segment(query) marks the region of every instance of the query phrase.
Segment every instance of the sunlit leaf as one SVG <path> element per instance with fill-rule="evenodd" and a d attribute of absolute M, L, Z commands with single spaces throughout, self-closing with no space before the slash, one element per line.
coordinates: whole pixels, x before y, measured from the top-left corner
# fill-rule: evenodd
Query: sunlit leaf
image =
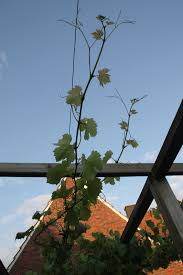
<path fill-rule="evenodd" d="M 121 129 L 126 130 L 128 129 L 128 125 L 127 122 L 123 121 L 120 123 L 119 124 Z"/>
<path fill-rule="evenodd" d="M 82 95 L 82 89 L 81 87 L 76 85 L 75 87 L 71 89 L 68 93 L 68 96 L 66 98 L 66 103 L 72 105 L 76 106 L 77 107 L 81 105 Z"/>
<path fill-rule="evenodd" d="M 71 135 L 68 134 L 64 134 L 62 138 L 63 139 L 60 139 L 56 145 L 57 146 L 54 150 L 54 154 L 56 161 L 65 160 L 70 164 L 75 158 L 75 154 L 73 145 L 70 144 L 70 143 L 72 139 Z"/>
<path fill-rule="evenodd" d="M 109 69 L 105 68 L 102 69 L 97 72 L 99 73 L 98 78 L 99 82 L 102 87 L 108 83 L 112 82 L 110 80 L 110 76 L 108 72 L 109 72 Z"/>
<path fill-rule="evenodd" d="M 103 36 L 103 31 L 99 29 L 96 29 L 96 31 L 92 33 L 94 39 L 99 40 L 101 40 Z"/>
<path fill-rule="evenodd" d="M 139 145 L 135 139 L 130 139 L 126 141 L 127 144 L 132 146 L 133 148 L 137 148 Z"/>
<path fill-rule="evenodd" d="M 96 136 L 97 132 L 97 125 L 93 118 L 85 118 L 81 120 L 80 126 L 80 130 L 81 132 L 84 131 L 84 139 L 87 140 L 88 140 L 90 136 L 92 137 Z"/>
<path fill-rule="evenodd" d="M 103 162 L 106 163 L 107 163 L 107 162 L 112 156 L 113 152 L 110 150 L 106 152 L 103 158 Z"/>

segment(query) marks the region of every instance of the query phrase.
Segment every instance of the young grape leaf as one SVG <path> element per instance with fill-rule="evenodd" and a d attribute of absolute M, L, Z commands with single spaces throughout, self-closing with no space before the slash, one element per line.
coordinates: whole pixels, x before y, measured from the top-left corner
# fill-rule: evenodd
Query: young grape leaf
<path fill-rule="evenodd" d="M 72 139 L 71 135 L 67 134 L 64 134 L 62 139 L 60 139 L 56 145 L 57 146 L 54 150 L 54 154 L 56 161 L 64 160 L 66 159 L 69 164 L 75 159 L 75 154 L 73 145 L 70 144 L 70 143 Z"/>
<path fill-rule="evenodd" d="M 99 82 L 102 87 L 104 87 L 105 84 L 106 86 L 106 84 L 111 82 L 110 80 L 110 76 L 108 72 L 109 72 L 109 69 L 105 68 L 102 69 L 97 72 L 99 73 L 98 78 Z"/>
<path fill-rule="evenodd" d="M 126 130 L 128 129 L 128 125 L 127 122 L 123 121 L 120 123 L 119 124 L 121 129 Z"/>
<path fill-rule="evenodd" d="M 89 219 L 91 214 L 91 210 L 87 207 L 82 207 L 80 211 L 80 220 L 84 221 Z"/>
<path fill-rule="evenodd" d="M 56 166 L 49 169 L 48 168 L 47 178 L 47 182 L 51 184 L 58 184 L 60 182 L 61 178 L 67 176 L 71 175 L 72 172 L 69 168 L 68 170 L 68 165 L 67 161 L 64 161 L 60 164 L 56 165 Z"/>
<path fill-rule="evenodd" d="M 100 15 L 96 16 L 96 19 L 100 21 L 103 21 L 107 18 L 105 16 L 98 14 Z"/>
<path fill-rule="evenodd" d="M 126 141 L 129 146 L 130 144 L 133 148 L 137 148 L 139 145 L 135 139 L 130 139 Z"/>
<path fill-rule="evenodd" d="M 88 140 L 90 136 L 92 137 L 96 136 L 97 132 L 97 125 L 95 121 L 92 118 L 88 119 L 90 118 L 85 118 L 81 120 L 80 126 L 80 130 L 81 132 L 84 131 L 84 139 L 87 140 Z"/>
<path fill-rule="evenodd" d="M 98 171 L 102 170 L 103 166 L 103 162 L 101 158 L 99 153 L 96 151 L 92 151 L 89 157 L 87 158 L 83 168 L 83 178 L 87 180 L 93 180 L 95 178 Z"/>
<path fill-rule="evenodd" d="M 131 114 L 137 114 L 138 112 L 134 109 L 132 109 L 131 112 Z"/>
<path fill-rule="evenodd" d="M 80 86 L 76 85 L 75 87 L 71 89 L 68 93 L 68 96 L 66 98 L 66 103 L 72 105 L 76 106 L 77 107 L 81 105 L 82 95 L 83 95 L 82 92 L 82 88 Z"/>
<path fill-rule="evenodd" d="M 76 226 L 79 222 L 78 216 L 75 210 L 76 209 L 71 208 L 73 209 L 68 210 L 65 216 L 64 221 L 65 222 L 66 222 L 70 225 Z"/>
<path fill-rule="evenodd" d="M 64 199 L 66 198 L 72 193 L 73 189 L 74 188 L 66 188 L 66 182 L 63 180 L 62 179 L 61 186 L 58 190 L 57 190 L 52 193 L 52 200 L 59 198 L 64 198 Z"/>
<path fill-rule="evenodd" d="M 104 183 L 106 184 L 110 183 L 108 184 L 114 185 L 115 184 L 115 180 L 118 181 L 120 180 L 120 177 L 105 177 L 104 179 Z"/>
<path fill-rule="evenodd" d="M 108 160 L 112 157 L 113 152 L 110 150 L 106 152 L 103 158 L 103 162 L 106 164 Z"/>
<path fill-rule="evenodd" d="M 108 25 L 114 25 L 114 22 L 110 20 L 107 20 L 106 23 Z"/>
<path fill-rule="evenodd" d="M 32 225 L 27 231 L 23 232 L 18 232 L 16 235 L 15 239 L 21 239 L 27 236 L 29 236 L 32 231 L 33 231 L 34 227 Z"/>
<path fill-rule="evenodd" d="M 90 181 L 89 179 L 88 183 L 88 187 L 85 191 L 86 195 L 88 198 L 92 203 L 96 201 L 97 197 L 98 197 L 102 190 L 102 183 L 100 179 L 98 178 L 94 178 L 94 179 Z"/>
<path fill-rule="evenodd" d="M 32 219 L 40 220 L 39 219 L 41 218 L 42 214 L 38 211 L 36 211 L 32 217 Z"/>
<path fill-rule="evenodd" d="M 99 29 L 96 29 L 96 31 L 92 33 L 94 39 L 99 40 L 101 40 L 103 35 L 103 31 Z"/>

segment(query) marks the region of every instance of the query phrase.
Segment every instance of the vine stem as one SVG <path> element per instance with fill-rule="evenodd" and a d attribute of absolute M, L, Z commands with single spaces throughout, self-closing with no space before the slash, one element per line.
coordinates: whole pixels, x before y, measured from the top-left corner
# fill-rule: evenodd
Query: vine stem
<path fill-rule="evenodd" d="M 80 108 L 79 113 L 78 122 L 76 131 L 75 144 L 74 151 L 75 149 L 75 170 L 73 178 L 75 183 L 75 195 L 74 193 L 75 199 L 75 203 L 77 199 L 77 187 L 75 179 L 76 178 L 76 174 L 78 166 L 78 151 L 77 153 L 78 147 L 78 140 L 80 129 L 81 119 L 83 107 L 84 102 L 87 91 L 90 84 L 92 80 L 95 76 L 95 71 L 97 67 L 99 61 L 103 50 L 106 39 L 106 27 L 105 27 L 102 22 L 104 33 L 104 38 L 103 38 L 101 47 L 99 53 L 92 71 L 90 75 L 82 96 Z"/>

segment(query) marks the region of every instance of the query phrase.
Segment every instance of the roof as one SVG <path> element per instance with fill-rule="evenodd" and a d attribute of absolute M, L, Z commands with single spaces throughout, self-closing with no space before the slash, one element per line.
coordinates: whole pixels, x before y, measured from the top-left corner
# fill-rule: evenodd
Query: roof
<path fill-rule="evenodd" d="M 99 197 L 96 204 L 91 207 L 91 216 L 87 222 L 90 226 L 90 227 L 85 234 L 85 238 L 92 239 L 92 233 L 97 232 L 101 232 L 106 235 L 108 235 L 110 230 L 115 230 L 122 233 L 126 225 L 128 218 L 121 213 L 117 210 L 110 204 L 104 200 Z M 42 261 L 40 254 L 40 249 L 38 245 L 33 241 L 34 231 L 26 240 L 22 245 L 11 263 L 8 268 L 10 275 L 23 275 L 26 271 L 31 270 L 33 266 L 35 271 L 41 271 Z M 165 275 L 170 274 L 176 274 L 183 275 L 183 266 L 181 262 L 174 262 L 166 269 L 160 269 L 153 274 Z M 51 208 L 52 215 L 51 218 L 55 216 L 57 212 L 61 210 L 63 206 L 63 203 L 61 199 L 56 199 L 48 203 L 47 208 Z M 145 228 L 145 220 L 152 218 L 152 217 L 148 212 L 140 226 L 141 228 Z M 51 227 L 51 232 L 57 235 L 55 227 Z M 67 180 L 68 184 L 72 184 L 72 182 Z"/>

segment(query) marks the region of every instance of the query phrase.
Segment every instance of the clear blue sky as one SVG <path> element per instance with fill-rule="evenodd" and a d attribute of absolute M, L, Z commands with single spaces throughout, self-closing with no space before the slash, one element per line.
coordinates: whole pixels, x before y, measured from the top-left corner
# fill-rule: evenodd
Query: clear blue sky
<path fill-rule="evenodd" d="M 182 20 L 183 1 L 155 1 L 146 0 L 132 1 L 80 0 L 80 18 L 84 25 L 88 37 L 92 40 L 91 34 L 97 27 L 96 15 L 103 14 L 115 21 L 120 9 L 123 17 L 137 21 L 134 25 L 123 25 L 114 33 L 106 47 L 98 69 L 109 67 L 112 82 L 104 89 L 96 83 L 92 85 L 88 95 L 84 115 L 97 119 L 99 135 L 89 143 L 82 142 L 81 149 L 88 154 L 93 148 L 97 149 L 102 153 L 109 149 L 114 150 L 114 157 L 119 152 L 122 135 L 118 123 L 126 115 L 120 103 L 105 96 L 113 95 L 116 87 L 127 104 L 131 98 L 149 95 L 137 107 L 139 114 L 135 117 L 131 131 L 140 144 L 138 149 L 130 149 L 126 152 L 122 161 L 139 162 L 151 162 L 161 146 L 182 98 L 183 92 L 183 51 Z M 76 8 L 76 0 L 51 1 L 45 0 L 36 0 L 28 1 L 22 0 L 12 1 L 0 0 L 0 123 L 1 127 L 0 146 L 0 162 L 53 162 L 53 145 L 61 135 L 68 131 L 69 110 L 62 98 L 71 87 L 72 58 L 74 30 L 56 20 L 60 18 L 70 20 L 74 19 Z M 7 264 L 18 245 L 14 240 L 16 232 L 26 229 L 30 221 L 29 217 L 40 207 L 44 207 L 52 188 L 46 183 L 46 179 L 17 179 L 0 178 L 0 257 Z M 128 179 L 124 178 L 116 187 L 107 187 L 104 191 L 107 199 L 118 209 L 122 211 L 126 204 L 135 203 L 145 179 Z M 78 36 L 75 83 L 84 87 L 87 74 L 87 51 L 80 36 Z M 183 196 L 183 190 L 180 186 L 180 179 L 174 178 L 174 187 L 178 194 Z M 176 160 L 183 162 L 183 153 Z"/>

